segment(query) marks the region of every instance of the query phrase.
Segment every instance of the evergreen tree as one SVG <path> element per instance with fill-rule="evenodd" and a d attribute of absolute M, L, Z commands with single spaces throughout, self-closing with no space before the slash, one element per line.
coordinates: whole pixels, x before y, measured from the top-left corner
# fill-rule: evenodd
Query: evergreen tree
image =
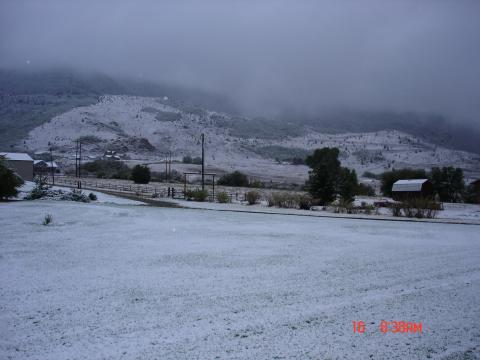
<path fill-rule="evenodd" d="M 0 200 L 5 200 L 11 197 L 15 197 L 18 193 L 17 188 L 23 184 L 23 180 L 10 169 L 9 169 L 4 161 L 0 157 Z"/>
<path fill-rule="evenodd" d="M 308 190 L 315 199 L 318 199 L 320 204 L 326 204 L 332 202 L 335 198 L 337 187 L 337 183 L 340 171 L 340 161 L 338 160 L 339 152 L 339 148 L 323 148 L 321 149 L 316 149 L 313 154 L 306 158 L 305 162 L 312 170 L 309 171 L 309 178 L 307 185 Z"/>
<path fill-rule="evenodd" d="M 463 172 L 460 168 L 446 167 L 441 168 L 434 167 L 431 171 L 431 180 L 433 187 L 435 193 L 438 193 L 441 201 L 446 202 L 456 202 L 461 200 L 465 187 L 464 181 Z"/>
<path fill-rule="evenodd" d="M 351 170 L 342 166 L 339 173 L 338 192 L 344 202 L 350 203 L 354 201 L 354 196 L 356 195 L 358 188 L 358 181 L 357 176 L 355 170 Z"/>
<path fill-rule="evenodd" d="M 150 170 L 148 166 L 142 165 L 137 165 L 133 168 L 131 177 L 134 182 L 140 184 L 148 184 L 150 180 L 151 176 Z"/>

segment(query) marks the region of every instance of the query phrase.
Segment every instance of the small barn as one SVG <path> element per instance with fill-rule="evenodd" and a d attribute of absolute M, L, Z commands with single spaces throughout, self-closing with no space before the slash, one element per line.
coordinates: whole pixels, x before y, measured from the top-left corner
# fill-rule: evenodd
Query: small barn
<path fill-rule="evenodd" d="M 392 198 L 397 201 L 400 201 L 415 198 L 433 198 L 433 187 L 431 183 L 428 179 L 406 179 L 404 180 L 399 180 L 393 184 L 392 189 Z"/>
<path fill-rule="evenodd" d="M 53 160 L 53 162 L 41 160 L 34 160 L 34 174 L 37 175 L 48 175 L 52 173 L 52 171 L 56 173 L 58 172 L 58 165 Z"/>
<path fill-rule="evenodd" d="M 0 152 L 0 156 L 6 161 L 8 167 L 16 173 L 25 181 L 32 181 L 34 174 L 34 162 L 32 158 L 28 154 L 24 153 L 6 153 Z"/>

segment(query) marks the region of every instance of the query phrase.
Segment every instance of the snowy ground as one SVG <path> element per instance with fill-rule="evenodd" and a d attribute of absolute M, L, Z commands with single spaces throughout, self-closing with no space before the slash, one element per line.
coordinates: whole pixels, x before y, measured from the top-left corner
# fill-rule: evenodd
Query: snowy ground
<path fill-rule="evenodd" d="M 82 190 L 87 195 L 91 193 L 95 194 L 97 197 L 96 203 L 106 203 L 122 205 L 146 205 L 143 202 L 129 199 L 111 195 L 96 191 L 88 190 Z M 33 189 L 35 185 L 33 182 L 27 181 L 18 189 L 19 191 L 16 200 L 21 200 L 25 198 L 28 194 Z M 73 188 L 62 186 L 54 186 L 50 188 L 53 190 L 61 190 L 67 193 L 71 191 Z"/>
<path fill-rule="evenodd" d="M 344 359 L 426 359 L 472 359 L 480 356 L 480 226 L 301 217 L 108 204 L 49 201 L 22 201 L 0 204 L 0 358 L 5 359 L 226 359 Z M 423 322 L 423 334 L 382 334 L 378 329 L 381 319 Z M 368 330 L 363 334 L 353 334 L 352 320 L 364 320 Z M 53 215 L 53 226 L 40 225 L 46 212 Z"/>

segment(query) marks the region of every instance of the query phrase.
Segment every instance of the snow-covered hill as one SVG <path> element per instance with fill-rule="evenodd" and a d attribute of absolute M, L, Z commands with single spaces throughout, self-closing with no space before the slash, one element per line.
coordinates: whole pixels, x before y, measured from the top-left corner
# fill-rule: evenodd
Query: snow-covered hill
<path fill-rule="evenodd" d="M 183 156 L 200 156 L 200 133 L 206 133 L 206 162 L 209 168 L 219 172 L 237 169 L 244 171 L 260 179 L 288 182 L 302 182 L 307 177 L 308 167 L 300 165 L 292 165 L 283 159 L 303 155 L 314 149 L 327 146 L 340 148 L 342 165 L 357 169 L 359 176 L 366 171 L 380 172 L 388 169 L 405 167 L 428 168 L 435 166 L 455 166 L 463 168 L 467 177 L 478 177 L 480 173 L 480 155 L 443 148 L 399 131 L 383 131 L 368 133 L 324 134 L 308 129 L 304 133 L 293 136 L 278 134 L 272 129 L 271 136 L 257 135 L 253 129 L 249 134 L 248 128 L 253 121 L 203 109 L 184 106 L 165 98 L 108 95 L 101 97 L 97 104 L 73 109 L 32 130 L 23 143 L 25 150 L 35 152 L 46 150 L 53 144 L 56 154 L 66 162 L 70 162 L 75 151 L 75 139 L 83 138 L 85 156 L 100 156 L 107 150 L 114 150 L 130 159 L 146 162 L 161 161 L 166 153 L 171 152 L 173 159 L 181 160 Z M 243 130 L 241 134 L 234 130 L 241 125 Z M 158 171 L 163 168 L 158 164 Z"/>

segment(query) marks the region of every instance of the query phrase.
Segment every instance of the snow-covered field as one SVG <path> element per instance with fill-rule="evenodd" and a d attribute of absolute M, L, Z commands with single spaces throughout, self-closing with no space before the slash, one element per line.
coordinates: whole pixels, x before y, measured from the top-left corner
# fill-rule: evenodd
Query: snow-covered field
<path fill-rule="evenodd" d="M 26 359 L 310 359 L 472 359 L 480 355 L 480 226 L 320 218 L 137 206 L 106 203 L 82 203 L 51 201 L 20 201 L 0 204 L 0 359 Z M 382 334 L 378 329 L 381 319 L 423 322 L 423 334 Z M 366 333 L 353 334 L 353 320 L 366 322 Z M 40 225 L 46 213 L 53 214 L 53 225 Z"/>

